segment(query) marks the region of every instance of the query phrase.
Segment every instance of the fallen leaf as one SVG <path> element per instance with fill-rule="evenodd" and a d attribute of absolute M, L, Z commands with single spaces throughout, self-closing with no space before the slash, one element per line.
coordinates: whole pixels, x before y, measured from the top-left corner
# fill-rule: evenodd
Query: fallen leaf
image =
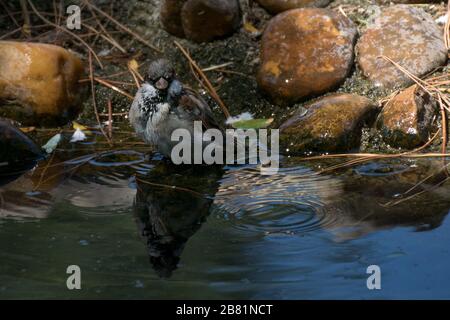
<path fill-rule="evenodd" d="M 128 61 L 128 67 L 132 70 L 136 72 L 138 71 L 139 64 L 138 63 L 135 59 L 132 59 Z"/>
<path fill-rule="evenodd" d="M 255 34 L 259 34 L 260 32 L 260 30 L 259 30 L 255 27 L 249 22 L 245 22 L 243 26 L 244 26 L 244 30 L 245 30 L 250 33 Z"/>
<path fill-rule="evenodd" d="M 42 148 L 49 154 L 53 152 L 56 149 L 62 138 L 62 134 L 58 133 L 49 140 Z"/>
<path fill-rule="evenodd" d="M 72 125 L 75 130 L 83 130 L 83 131 L 88 129 L 87 127 L 78 123 L 74 121 L 73 120 Z"/>
<path fill-rule="evenodd" d="M 28 133 L 33 131 L 37 128 L 33 127 L 21 127 L 20 130 L 24 133 Z"/>
<path fill-rule="evenodd" d="M 74 121 L 72 123 L 73 127 L 75 130 L 79 130 L 83 131 L 85 135 L 91 135 L 92 133 L 93 132 L 89 131 L 87 127 L 78 123 Z"/>
<path fill-rule="evenodd" d="M 233 128 L 238 129 L 259 129 L 268 127 L 274 120 L 273 118 L 268 118 L 270 119 L 257 119 L 245 120 L 239 121 L 232 123 Z"/>
<path fill-rule="evenodd" d="M 72 143 L 86 140 L 86 136 L 84 132 L 80 129 L 76 129 L 76 130 L 72 136 L 70 142 Z"/>
<path fill-rule="evenodd" d="M 253 119 L 253 115 L 252 114 L 248 112 L 246 112 L 239 114 L 240 115 L 230 117 L 226 120 L 226 124 L 232 124 L 237 122 L 251 120 Z"/>

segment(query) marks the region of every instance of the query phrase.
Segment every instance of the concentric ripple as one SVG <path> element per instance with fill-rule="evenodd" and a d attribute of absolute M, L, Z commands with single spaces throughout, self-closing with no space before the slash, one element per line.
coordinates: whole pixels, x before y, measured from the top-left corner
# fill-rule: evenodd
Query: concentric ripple
<path fill-rule="evenodd" d="M 224 219 L 238 229 L 252 232 L 275 233 L 301 233 L 308 232 L 333 225 L 336 219 L 335 215 L 326 213 L 322 206 L 327 199 L 337 197 L 341 192 L 341 185 L 339 180 L 327 177 L 314 175 L 310 170 L 300 167 L 280 169 L 279 174 L 272 176 L 261 176 L 258 170 L 244 169 L 239 169 L 228 172 L 224 178 L 215 199 L 215 205 L 216 215 Z"/>
<path fill-rule="evenodd" d="M 144 154 L 142 153 L 130 150 L 124 150 L 122 151 L 115 151 L 103 153 L 102 155 L 93 159 L 88 162 L 91 164 L 97 166 L 113 167 L 114 166 L 128 166 L 139 163 L 144 162 L 145 158 Z"/>

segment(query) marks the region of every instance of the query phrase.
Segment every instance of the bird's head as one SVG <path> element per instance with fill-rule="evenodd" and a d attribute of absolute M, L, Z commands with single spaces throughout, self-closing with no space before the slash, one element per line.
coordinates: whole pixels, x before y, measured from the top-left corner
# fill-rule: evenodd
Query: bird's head
<path fill-rule="evenodd" d="M 164 59 L 159 59 L 152 62 L 149 67 L 145 79 L 146 82 L 154 87 L 159 90 L 164 91 L 168 90 L 171 83 L 175 78 L 175 71 L 171 64 L 168 60 Z"/>

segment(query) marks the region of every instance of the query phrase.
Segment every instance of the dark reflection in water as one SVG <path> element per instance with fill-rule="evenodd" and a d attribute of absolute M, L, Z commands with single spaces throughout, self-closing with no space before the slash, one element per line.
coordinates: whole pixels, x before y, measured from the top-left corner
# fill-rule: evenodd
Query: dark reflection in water
<path fill-rule="evenodd" d="M 449 212 L 450 202 L 448 195 L 448 184 L 449 176 L 446 165 L 439 161 L 428 161 L 420 162 L 420 166 L 395 161 L 370 163 L 354 168 L 345 180 L 343 187 L 343 196 L 326 205 L 324 209 L 328 212 L 343 217 L 343 224 L 347 229 L 341 231 L 340 236 L 344 238 L 354 238 L 373 231 L 390 227 L 409 226 L 415 227 L 417 231 L 431 230 L 440 226 Z"/>
<path fill-rule="evenodd" d="M 44 158 L 45 156 L 42 150 L 26 135 L 8 121 L 0 118 L 0 186 L 4 185 L 16 179 L 36 165 L 38 161 Z"/>
<path fill-rule="evenodd" d="M 151 264 L 160 277 L 169 277 L 177 266 L 186 243 L 198 230 L 205 221 L 209 213 L 213 198 L 219 186 L 219 180 L 224 171 L 219 167 L 213 166 L 208 167 L 202 166 L 176 166 L 163 160 L 145 176 L 136 176 L 137 193 L 134 205 L 134 210 L 141 236 L 145 239 Z"/>
<path fill-rule="evenodd" d="M 367 163 L 350 169 L 325 175 L 317 175 L 313 170 L 300 166 L 282 167 L 277 176 L 261 176 L 257 170 L 246 169 L 227 172 L 216 195 L 214 210 L 238 229 L 251 232 L 299 234 L 309 233 L 319 229 L 327 230 L 335 234 L 337 240 L 353 239 L 377 230 L 401 226 L 413 226 L 419 231 L 432 229 L 439 226 L 447 215 L 450 207 L 450 200 L 447 194 L 449 177 L 445 165 L 440 161 L 400 161 L 393 160 Z"/>

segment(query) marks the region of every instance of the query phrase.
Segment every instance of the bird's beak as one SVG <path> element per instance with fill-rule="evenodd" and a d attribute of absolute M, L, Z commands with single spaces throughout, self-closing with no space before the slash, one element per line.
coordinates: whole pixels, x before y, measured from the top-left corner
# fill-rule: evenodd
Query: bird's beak
<path fill-rule="evenodd" d="M 160 78 L 155 84 L 156 88 L 160 90 L 164 90 L 168 88 L 169 84 L 164 78 Z"/>

